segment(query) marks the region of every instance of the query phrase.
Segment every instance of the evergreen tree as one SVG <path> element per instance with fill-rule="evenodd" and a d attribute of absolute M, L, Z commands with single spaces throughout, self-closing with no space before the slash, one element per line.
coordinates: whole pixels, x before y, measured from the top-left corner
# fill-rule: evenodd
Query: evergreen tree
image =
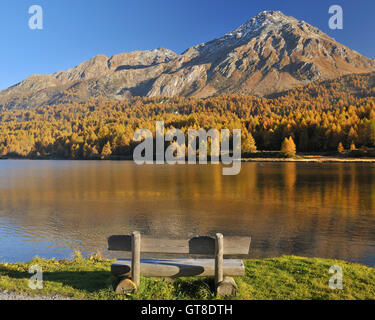
<path fill-rule="evenodd" d="M 371 145 L 375 146 L 375 119 L 372 119 L 369 123 L 369 138 Z"/>
<path fill-rule="evenodd" d="M 309 139 L 307 130 L 306 128 L 304 129 L 303 130 L 299 140 L 299 151 L 305 152 L 308 151 L 309 147 Z"/>

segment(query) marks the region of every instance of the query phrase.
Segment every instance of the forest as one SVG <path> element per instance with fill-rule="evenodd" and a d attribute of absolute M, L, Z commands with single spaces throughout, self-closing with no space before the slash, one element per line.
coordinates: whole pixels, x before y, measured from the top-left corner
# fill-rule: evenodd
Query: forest
<path fill-rule="evenodd" d="M 350 75 L 335 80 L 315 83 L 273 96 L 261 97 L 242 95 L 222 95 L 203 99 L 178 97 L 174 98 L 147 98 L 137 97 L 119 101 L 98 97 L 82 103 L 74 102 L 74 91 L 65 104 L 23 109 L 7 109 L 0 105 L 0 157 L 7 158 L 17 157 L 59 159 L 96 159 L 131 158 L 136 144 L 132 141 L 136 128 L 148 129 L 155 133 L 155 120 L 164 120 L 166 129 L 178 128 L 187 134 L 188 129 L 228 129 L 232 132 L 236 129 L 242 129 L 242 153 L 246 155 L 258 151 L 280 151 L 287 141 L 295 145 L 294 149 L 299 153 L 342 152 L 349 149 L 366 151 L 375 148 L 375 73 L 360 75 Z"/>

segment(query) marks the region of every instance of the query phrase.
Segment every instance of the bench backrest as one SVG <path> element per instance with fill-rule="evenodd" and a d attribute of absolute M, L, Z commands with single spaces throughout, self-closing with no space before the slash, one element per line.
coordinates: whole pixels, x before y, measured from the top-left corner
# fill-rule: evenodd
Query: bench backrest
<path fill-rule="evenodd" d="M 205 256 L 215 256 L 215 251 L 216 239 L 213 237 L 202 237 L 200 236 L 185 240 L 163 239 L 159 239 L 142 236 L 141 241 L 141 245 L 140 252 L 148 254 L 155 254 L 159 256 L 163 254 L 170 256 L 182 256 L 186 257 Z M 224 237 L 224 256 L 228 258 L 245 258 L 249 257 L 251 240 L 251 237 Z M 132 252 L 132 236 L 128 235 L 120 235 L 118 236 L 111 236 L 108 240 L 108 250 L 113 251 L 119 251 Z"/>

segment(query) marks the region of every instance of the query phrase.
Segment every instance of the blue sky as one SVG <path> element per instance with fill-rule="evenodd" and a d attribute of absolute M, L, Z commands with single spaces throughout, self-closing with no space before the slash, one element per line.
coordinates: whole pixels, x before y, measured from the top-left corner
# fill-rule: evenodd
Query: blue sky
<path fill-rule="evenodd" d="M 2 45 L 0 52 L 0 89 L 10 86 L 33 74 L 46 74 L 70 68 L 98 54 L 112 55 L 123 52 L 164 47 L 180 53 L 190 46 L 204 42 L 220 36 L 234 29 L 260 12 L 266 10 L 278 10 L 316 26 L 340 42 L 369 57 L 375 58 L 375 0 L 315 0 L 311 1 L 303 0 L 191 0 L 187 1 L 173 0 L 0 0 L 0 37 Z M 344 30 L 329 30 L 328 25 L 328 7 L 334 4 L 342 5 L 344 12 Z M 29 15 L 28 10 L 31 5 L 41 5 L 44 11 L 44 29 L 35 31 L 28 28 Z"/>

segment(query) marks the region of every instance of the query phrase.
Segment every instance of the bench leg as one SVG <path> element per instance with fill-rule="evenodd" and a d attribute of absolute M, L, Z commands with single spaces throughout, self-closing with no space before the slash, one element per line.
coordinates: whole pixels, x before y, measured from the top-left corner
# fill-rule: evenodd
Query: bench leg
<path fill-rule="evenodd" d="M 132 237 L 132 268 L 131 273 L 132 271 L 132 280 L 136 285 L 138 287 L 140 283 L 140 265 L 141 245 L 141 236 L 139 232 L 133 232 Z"/>
<path fill-rule="evenodd" d="M 133 281 L 132 281 L 128 278 L 125 277 L 120 279 L 119 280 L 115 290 L 117 294 L 125 295 L 130 294 L 137 290 L 137 287 Z"/>
<path fill-rule="evenodd" d="M 222 234 L 218 233 L 219 234 L 216 234 L 215 257 L 215 283 L 216 287 L 217 287 L 219 283 L 223 281 L 223 264 L 224 244 L 224 239 Z"/>
<path fill-rule="evenodd" d="M 222 297 L 232 297 L 237 295 L 239 290 L 237 285 L 234 279 L 230 277 L 225 277 L 224 280 L 217 285 L 217 296 Z"/>

